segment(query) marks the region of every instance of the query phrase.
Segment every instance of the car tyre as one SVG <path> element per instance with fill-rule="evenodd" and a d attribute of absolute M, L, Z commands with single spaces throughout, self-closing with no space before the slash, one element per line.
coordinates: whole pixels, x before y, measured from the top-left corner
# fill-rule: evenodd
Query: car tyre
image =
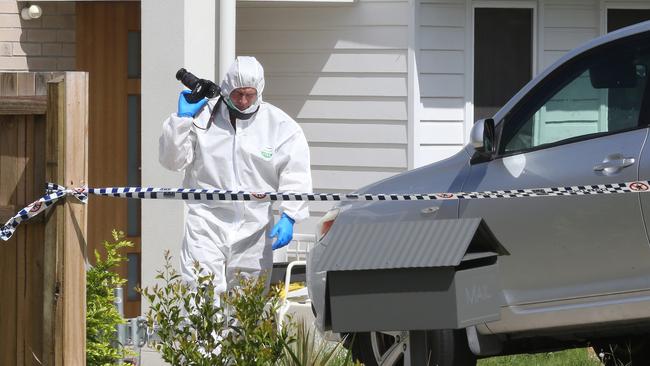
<path fill-rule="evenodd" d="M 344 344 L 351 352 L 354 360 L 362 363 L 367 366 L 378 366 L 380 361 L 388 358 L 392 360 L 388 365 L 403 366 L 403 357 L 395 357 L 395 353 L 403 349 L 399 343 L 404 341 L 404 337 L 408 332 L 381 333 L 377 332 L 352 333 L 347 335 Z M 469 349 L 465 330 L 435 330 L 427 332 L 428 354 L 429 365 L 448 366 L 476 366 L 476 358 Z"/>
<path fill-rule="evenodd" d="M 431 351 L 432 358 L 429 364 L 443 366 L 451 365 L 470 366 L 475 366 L 477 362 L 476 356 L 470 351 L 468 343 L 466 331 L 463 329 L 459 330 L 444 330 L 432 331 L 431 344 Z"/>

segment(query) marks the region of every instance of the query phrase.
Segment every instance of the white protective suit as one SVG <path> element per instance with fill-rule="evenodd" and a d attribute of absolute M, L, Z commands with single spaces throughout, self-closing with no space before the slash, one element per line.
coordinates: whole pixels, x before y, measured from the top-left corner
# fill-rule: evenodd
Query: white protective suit
<path fill-rule="evenodd" d="M 190 188 L 261 192 L 275 191 L 292 192 L 312 192 L 309 149 L 302 129 L 292 118 L 278 108 L 262 100 L 264 78 L 262 66 L 252 57 L 238 57 L 222 83 L 222 95 L 227 96 L 238 87 L 256 87 L 258 95 L 256 103 L 242 113 L 250 113 L 260 107 L 250 119 L 236 119 L 236 129 L 231 125 L 227 103 L 220 103 L 212 123 L 208 123 L 218 99 L 211 99 L 194 117 L 180 117 L 174 113 L 163 123 L 163 132 L 159 142 L 159 159 L 162 165 L 171 170 L 185 172 L 184 187 Z M 273 262 L 271 245 L 273 241 L 267 234 L 274 225 L 270 202 L 213 201 L 186 201 L 189 209 L 185 228 L 181 259 L 183 279 L 194 282 L 193 264 L 196 259 L 203 268 L 215 273 L 217 292 L 223 292 L 235 285 L 235 275 L 239 272 L 245 276 L 257 276 L 267 272 L 267 287 Z M 279 209 L 297 222 L 308 217 L 308 207 L 304 201 L 283 201 Z"/>

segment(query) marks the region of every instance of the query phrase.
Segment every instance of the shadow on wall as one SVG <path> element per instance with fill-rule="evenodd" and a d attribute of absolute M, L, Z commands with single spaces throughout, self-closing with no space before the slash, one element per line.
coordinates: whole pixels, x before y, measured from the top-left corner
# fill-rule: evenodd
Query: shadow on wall
<path fill-rule="evenodd" d="M 321 120 L 336 122 L 351 120 L 362 123 L 375 122 L 406 122 L 408 22 L 408 4 L 386 4 L 367 2 L 355 2 L 350 4 L 322 6 L 239 5 L 237 11 L 237 54 L 257 56 L 265 69 L 268 84 L 263 97 L 282 108 L 302 124 Z"/>
<path fill-rule="evenodd" d="M 0 69 L 20 71 L 75 71 L 75 31 L 76 23 L 74 2 L 66 1 L 64 2 L 12 2 L 0 4 L 0 16 L 4 21 L 0 22 L 0 37 L 2 37 L 0 44 L 0 58 L 5 61 L 0 63 Z M 28 5 L 38 5 L 42 11 L 41 17 L 26 20 L 21 17 L 20 11 Z M 8 46 L 2 47 L 3 44 Z"/>
<path fill-rule="evenodd" d="M 299 122 L 307 137 L 310 147 L 314 191 L 327 192 L 347 192 L 407 170 L 407 82 L 408 4 L 396 2 L 384 3 L 362 1 L 342 4 L 288 6 L 280 4 L 240 4 L 237 9 L 237 55 L 254 55 L 263 65 L 267 79 L 263 99 L 279 107 Z M 312 218 L 299 224 L 296 232 L 314 232 L 311 228 L 331 203 L 310 204 Z"/>

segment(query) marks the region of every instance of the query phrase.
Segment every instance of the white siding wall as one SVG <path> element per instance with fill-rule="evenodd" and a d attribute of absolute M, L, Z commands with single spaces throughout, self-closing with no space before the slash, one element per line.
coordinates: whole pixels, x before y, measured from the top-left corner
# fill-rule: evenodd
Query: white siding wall
<path fill-rule="evenodd" d="M 600 35 L 600 0 L 544 0 L 542 3 L 541 20 L 543 34 L 540 38 L 541 44 L 540 67 L 539 72 L 550 65 L 565 53 L 583 43 Z"/>
<path fill-rule="evenodd" d="M 465 42 L 466 36 L 466 2 L 462 0 L 437 1 L 433 0 L 422 0 L 419 4 L 416 21 L 417 59 L 417 70 L 420 101 L 417 116 L 419 120 L 416 130 L 419 149 L 416 153 L 416 166 L 420 166 L 449 157 L 461 149 L 465 142 L 465 105 L 467 98 L 465 87 L 465 78 L 470 76 L 465 75 L 465 64 L 467 55 Z"/>
<path fill-rule="evenodd" d="M 407 1 L 382 1 L 362 0 L 353 3 L 340 4 L 274 3 L 239 3 L 237 11 L 237 54 L 256 56 L 264 66 L 267 79 L 264 99 L 281 108 L 298 121 L 305 132 L 310 145 L 314 191 L 349 191 L 407 170 L 407 61 L 409 6 Z M 311 203 L 312 218 L 295 229 L 299 233 L 313 233 L 315 223 L 332 204 L 326 203 Z"/>

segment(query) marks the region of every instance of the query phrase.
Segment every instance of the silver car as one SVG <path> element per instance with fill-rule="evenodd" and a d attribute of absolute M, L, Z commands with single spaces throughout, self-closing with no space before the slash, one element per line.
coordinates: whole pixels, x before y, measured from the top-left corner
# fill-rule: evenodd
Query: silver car
<path fill-rule="evenodd" d="M 590 185 L 606 185 L 650 179 L 650 146 L 647 142 L 650 122 L 650 21 L 602 36 L 568 53 L 522 88 L 492 119 L 476 121 L 471 132 L 471 143 L 451 158 L 378 182 L 355 192 L 359 194 L 415 194 L 489 191 L 498 198 L 481 199 L 353 201 L 340 203 L 321 220 L 317 243 L 309 255 L 307 270 L 309 292 L 320 330 L 343 334 L 355 357 L 366 365 L 403 364 L 474 365 L 479 357 L 587 346 L 609 355 L 605 363 L 650 364 L 650 242 L 647 230 L 650 223 L 650 194 L 638 193 L 553 196 L 536 189 L 518 198 L 500 198 L 498 191 Z"/>

